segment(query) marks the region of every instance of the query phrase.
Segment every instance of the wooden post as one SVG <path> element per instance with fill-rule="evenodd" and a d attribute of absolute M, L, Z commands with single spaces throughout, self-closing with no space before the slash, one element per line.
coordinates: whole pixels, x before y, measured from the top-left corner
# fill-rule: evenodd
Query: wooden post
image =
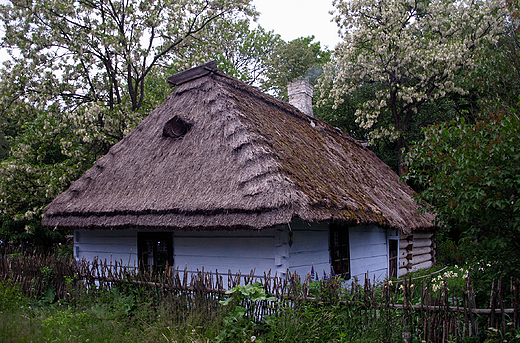
<path fill-rule="evenodd" d="M 519 305 L 519 301 L 520 279 L 517 278 L 515 283 L 515 287 L 514 306 L 514 312 L 513 316 L 514 320 L 514 325 L 515 329 L 520 328 L 520 324 Z"/>
<path fill-rule="evenodd" d="M 506 332 L 506 320 L 505 316 L 503 299 L 502 294 L 502 277 L 500 277 L 498 285 L 498 293 L 497 295 L 498 305 L 500 309 L 501 315 L 501 331 L 504 336 Z"/>
<path fill-rule="evenodd" d="M 496 300 L 495 283 L 495 279 L 492 280 L 492 285 L 490 297 L 490 306 L 491 312 L 490 317 L 488 323 L 488 327 L 495 327 L 495 311 L 494 311 L 496 307 Z"/>

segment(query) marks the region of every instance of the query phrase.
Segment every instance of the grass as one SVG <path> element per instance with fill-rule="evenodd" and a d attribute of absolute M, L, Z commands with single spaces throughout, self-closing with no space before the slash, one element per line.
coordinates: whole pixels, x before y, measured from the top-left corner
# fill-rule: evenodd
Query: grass
<path fill-rule="evenodd" d="M 218 333 L 221 319 L 211 314 L 198 311 L 189 311 L 181 317 L 170 303 L 156 304 L 138 299 L 131 293 L 123 295 L 117 291 L 105 290 L 73 304 L 60 301 L 50 304 L 43 301 L 25 297 L 15 285 L 0 282 L 0 342 L 164 342 L 204 342 L 213 340 Z"/>
<path fill-rule="evenodd" d="M 164 301 L 158 304 L 147 300 L 145 294 L 136 294 L 134 290 L 101 290 L 92 295 L 84 294 L 71 301 L 58 301 L 50 304 L 42 299 L 33 299 L 26 297 L 16 285 L 0 282 L 0 342 L 165 342 L 279 342 L 363 342 L 378 341 L 392 333 L 382 323 L 383 318 L 378 322 L 367 320 L 366 316 L 353 308 L 344 308 L 322 304 L 309 303 L 295 308 L 283 308 L 277 316 L 266 317 L 260 323 L 255 323 L 245 316 L 237 315 L 235 308 L 223 306 L 219 311 L 213 312 L 194 308 L 182 310 L 178 304 Z M 396 333 L 393 342 L 399 341 Z"/>

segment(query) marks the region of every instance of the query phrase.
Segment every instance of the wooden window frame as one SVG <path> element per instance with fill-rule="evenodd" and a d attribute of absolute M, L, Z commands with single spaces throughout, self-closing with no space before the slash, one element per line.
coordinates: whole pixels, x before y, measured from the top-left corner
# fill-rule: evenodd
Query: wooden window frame
<path fill-rule="evenodd" d="M 167 264 L 169 266 L 173 266 L 174 261 L 173 250 L 173 234 L 170 232 L 138 232 L 137 236 L 138 250 L 138 262 L 140 270 L 149 270 L 150 268 L 155 271 L 158 270 L 164 270 Z M 167 257 L 166 265 L 158 265 L 158 260 L 157 262 L 158 255 L 157 250 L 157 246 L 159 241 L 166 241 Z M 144 262 L 144 255 L 146 250 L 148 250 L 146 246 L 146 241 L 152 241 L 153 257 L 153 264 L 149 265 Z"/>
<path fill-rule="evenodd" d="M 389 266 L 388 264 L 389 270 L 388 269 L 389 275 L 389 277 L 398 278 L 398 271 L 399 267 L 398 263 L 399 247 L 399 240 L 396 238 L 392 238 L 388 239 L 388 248 Z"/>
<path fill-rule="evenodd" d="M 329 241 L 330 256 L 331 262 L 331 267 L 335 275 L 341 275 L 345 280 L 349 280 L 351 277 L 350 248 L 349 228 L 345 225 L 334 224 L 330 224 L 329 229 L 330 236 Z"/>

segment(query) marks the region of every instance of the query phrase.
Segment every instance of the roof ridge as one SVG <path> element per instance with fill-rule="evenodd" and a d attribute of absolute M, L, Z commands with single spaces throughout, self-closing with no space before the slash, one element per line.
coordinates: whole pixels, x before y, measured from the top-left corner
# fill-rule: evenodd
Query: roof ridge
<path fill-rule="evenodd" d="M 217 64 L 215 60 L 211 61 L 182 72 L 180 72 L 169 77 L 167 80 L 171 88 L 182 84 L 199 78 L 218 71 Z"/>

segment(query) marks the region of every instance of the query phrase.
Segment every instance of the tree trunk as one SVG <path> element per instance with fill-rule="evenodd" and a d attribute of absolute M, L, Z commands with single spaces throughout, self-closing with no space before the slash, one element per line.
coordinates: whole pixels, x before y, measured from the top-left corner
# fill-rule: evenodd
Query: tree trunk
<path fill-rule="evenodd" d="M 408 168 L 404 163 L 403 159 L 404 155 L 404 150 L 406 146 L 405 143 L 405 138 L 401 135 L 398 139 L 397 144 L 398 142 L 398 175 L 401 176 L 407 173 L 408 169 Z"/>

